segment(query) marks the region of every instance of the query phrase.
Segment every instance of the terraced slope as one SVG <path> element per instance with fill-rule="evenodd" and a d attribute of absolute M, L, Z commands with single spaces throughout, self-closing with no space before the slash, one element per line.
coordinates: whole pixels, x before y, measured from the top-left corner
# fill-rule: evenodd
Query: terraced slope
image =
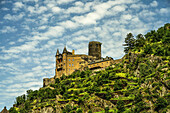
<path fill-rule="evenodd" d="M 63 75 L 60 79 L 56 78 L 55 84 L 51 84 L 50 86 L 41 88 L 41 89 L 35 91 L 29 90 L 27 91 L 27 95 L 23 95 L 16 98 L 16 105 L 10 109 L 11 113 L 15 112 L 26 113 L 46 113 L 44 112 L 53 113 L 80 113 L 85 112 L 90 113 L 94 112 L 99 113 L 109 112 L 116 113 L 123 113 L 156 112 L 164 112 L 162 113 L 170 112 L 170 93 L 169 95 L 170 84 L 170 24 L 166 24 L 165 26 L 160 28 L 156 31 L 152 31 L 146 34 L 144 38 L 141 42 L 137 39 L 134 47 L 129 49 L 127 54 L 123 57 L 122 62 L 109 67 L 104 70 L 92 73 L 92 71 L 88 70 L 82 72 L 78 71 L 68 76 Z M 143 43 L 142 45 L 136 44 L 137 42 Z"/>

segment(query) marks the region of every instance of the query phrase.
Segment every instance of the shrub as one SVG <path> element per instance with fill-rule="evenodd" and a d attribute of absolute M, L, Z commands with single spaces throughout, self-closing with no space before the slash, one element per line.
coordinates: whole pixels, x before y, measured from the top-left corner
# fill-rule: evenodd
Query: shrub
<path fill-rule="evenodd" d="M 164 108 L 168 105 L 168 103 L 163 97 L 159 97 L 154 105 L 155 105 L 155 111 L 160 112 L 158 111 Z"/>

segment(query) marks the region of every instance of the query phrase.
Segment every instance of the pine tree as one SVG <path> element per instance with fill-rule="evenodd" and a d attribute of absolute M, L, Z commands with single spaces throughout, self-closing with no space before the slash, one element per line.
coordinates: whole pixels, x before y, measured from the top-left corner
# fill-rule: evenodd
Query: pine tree
<path fill-rule="evenodd" d="M 128 33 L 125 39 L 125 44 L 122 45 L 126 47 L 124 47 L 124 51 L 126 54 L 130 51 L 129 50 L 133 49 L 135 45 L 135 41 L 134 37 L 132 33 Z"/>

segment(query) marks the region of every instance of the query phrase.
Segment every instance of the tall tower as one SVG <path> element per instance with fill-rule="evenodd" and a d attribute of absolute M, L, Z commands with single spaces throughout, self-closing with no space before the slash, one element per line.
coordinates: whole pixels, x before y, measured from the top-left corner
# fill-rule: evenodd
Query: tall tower
<path fill-rule="evenodd" d="M 93 56 L 94 56 L 98 59 L 102 58 L 101 57 L 101 47 L 102 43 L 96 41 L 93 41 L 89 42 L 89 48 L 88 55 Z"/>

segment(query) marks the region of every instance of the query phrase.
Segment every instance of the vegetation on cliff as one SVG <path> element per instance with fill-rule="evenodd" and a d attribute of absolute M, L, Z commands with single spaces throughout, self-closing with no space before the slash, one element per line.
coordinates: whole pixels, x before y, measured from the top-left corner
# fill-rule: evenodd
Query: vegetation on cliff
<path fill-rule="evenodd" d="M 79 113 L 86 112 L 90 113 L 94 112 L 101 113 L 107 113 L 111 112 L 116 113 L 128 113 L 151 112 L 169 112 L 168 110 L 170 107 L 170 94 L 168 93 L 170 88 L 170 34 L 170 24 L 167 24 L 160 28 L 156 31 L 152 31 L 143 36 L 142 34 L 137 35 L 135 39 L 130 32 L 125 39 L 125 49 L 126 55 L 122 58 L 122 62 L 109 67 L 104 70 L 93 72 L 91 70 L 81 71 L 83 72 L 77 71 L 72 74 L 68 76 L 63 75 L 62 77 L 56 79 L 55 84 L 51 84 L 50 86 L 41 88 L 39 90 L 31 91 L 33 90 L 28 90 L 26 95 L 24 95 L 17 97 L 15 102 L 16 106 L 9 109 L 10 113 L 17 113 L 42 112 L 42 110 L 52 110 L 49 112 L 57 113 L 61 112 L 62 113 Z"/>

